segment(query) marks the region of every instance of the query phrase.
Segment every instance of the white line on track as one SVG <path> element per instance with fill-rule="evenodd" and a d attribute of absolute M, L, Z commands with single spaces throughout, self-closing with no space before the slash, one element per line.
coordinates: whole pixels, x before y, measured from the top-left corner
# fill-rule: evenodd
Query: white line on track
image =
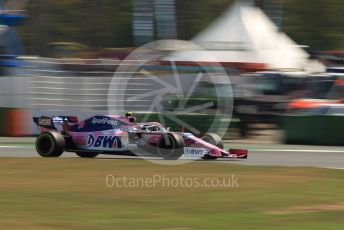
<path fill-rule="evenodd" d="M 34 147 L 28 146 L 1 146 L 0 144 L 0 148 L 17 148 L 30 149 L 34 149 Z"/>
<path fill-rule="evenodd" d="M 310 149 L 253 149 L 248 151 L 259 152 L 309 152 L 322 153 L 320 152 L 329 153 L 344 153 L 344 150 L 332 150 Z M 34 149 L 34 146 L 9 146 L 5 146 L 0 145 L 0 148 L 19 148 Z"/>
<path fill-rule="evenodd" d="M 250 151 L 259 152 L 317 152 L 322 153 L 320 152 L 333 153 L 344 153 L 344 150 L 330 150 L 312 149 L 265 149 L 267 150 L 261 149 L 262 150 L 256 149 L 254 149 Z"/>

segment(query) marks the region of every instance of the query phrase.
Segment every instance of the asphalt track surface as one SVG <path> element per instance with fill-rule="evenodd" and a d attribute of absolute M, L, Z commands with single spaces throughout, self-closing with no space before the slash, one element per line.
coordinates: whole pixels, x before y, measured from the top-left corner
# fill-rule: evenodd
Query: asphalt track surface
<path fill-rule="evenodd" d="M 225 143 L 226 147 L 237 148 L 241 148 L 246 147 L 249 151 L 249 158 L 245 160 L 220 159 L 216 161 L 220 163 L 233 164 L 252 165 L 273 166 L 307 167 L 333 168 L 338 169 L 344 169 L 344 147 L 305 146 L 285 145 L 258 144 L 238 143 L 235 142 L 231 143 Z M 21 138 L 8 139 L 0 138 L 0 158 L 8 157 L 13 158 L 32 158 L 39 157 L 33 145 L 34 141 L 34 138 L 26 138 L 24 142 Z M 132 157 L 102 155 L 98 155 L 98 159 L 107 160 L 125 158 L 131 159 Z M 62 157 L 77 157 L 74 153 L 64 153 Z M 147 158 L 151 160 L 155 158 Z"/>

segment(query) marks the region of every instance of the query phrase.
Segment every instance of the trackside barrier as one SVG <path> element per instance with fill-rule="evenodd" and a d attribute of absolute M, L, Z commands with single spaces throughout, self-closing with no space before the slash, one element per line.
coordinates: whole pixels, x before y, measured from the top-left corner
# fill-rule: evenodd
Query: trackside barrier
<path fill-rule="evenodd" d="M 316 115 L 318 116 L 284 116 L 282 119 L 281 125 L 285 135 L 285 143 L 292 144 L 299 144 L 322 145 L 331 145 L 344 146 L 344 116 Z"/>
<path fill-rule="evenodd" d="M 8 108 L 4 108 L 0 109 L 0 135 L 2 136 L 17 137 L 24 136 L 28 136 L 32 135 L 32 127 L 31 129 L 32 116 L 31 111 L 26 109 Z"/>

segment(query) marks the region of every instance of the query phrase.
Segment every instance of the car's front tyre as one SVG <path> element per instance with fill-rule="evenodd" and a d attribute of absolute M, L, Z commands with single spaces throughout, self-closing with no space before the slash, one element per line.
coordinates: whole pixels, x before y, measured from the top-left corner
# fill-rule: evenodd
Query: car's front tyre
<path fill-rule="evenodd" d="M 206 142 L 218 147 L 218 148 L 223 149 L 224 147 L 223 141 L 222 141 L 221 137 L 214 133 L 206 133 L 201 139 Z M 214 160 L 218 159 L 218 157 L 210 155 L 206 155 L 202 158 L 205 160 Z"/>
<path fill-rule="evenodd" d="M 216 146 L 219 148 L 223 149 L 224 147 L 223 141 L 222 141 L 221 137 L 214 133 L 206 133 L 201 139 L 204 141 Z"/>

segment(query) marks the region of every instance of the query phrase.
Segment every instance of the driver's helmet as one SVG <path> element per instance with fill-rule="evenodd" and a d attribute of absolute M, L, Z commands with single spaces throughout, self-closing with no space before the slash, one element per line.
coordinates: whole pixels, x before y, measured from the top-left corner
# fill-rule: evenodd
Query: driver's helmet
<path fill-rule="evenodd" d="M 136 118 L 133 116 L 133 112 L 127 112 L 126 111 L 125 116 L 129 121 L 130 122 L 132 123 L 136 122 Z"/>
<path fill-rule="evenodd" d="M 126 117 L 130 117 L 133 116 L 133 112 L 126 112 L 125 115 Z"/>

